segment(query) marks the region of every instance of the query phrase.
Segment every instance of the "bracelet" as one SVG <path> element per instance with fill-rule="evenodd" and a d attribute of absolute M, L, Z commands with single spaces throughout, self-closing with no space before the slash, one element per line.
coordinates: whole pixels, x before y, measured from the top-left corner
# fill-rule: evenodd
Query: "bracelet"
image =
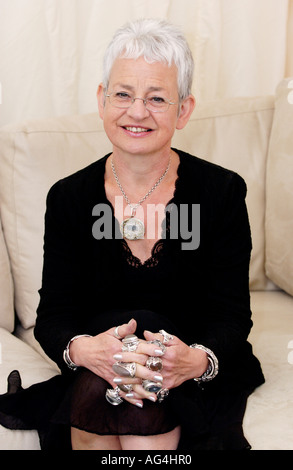
<path fill-rule="evenodd" d="M 206 382 L 211 380 L 215 378 L 218 373 L 219 368 L 218 364 L 218 360 L 214 353 L 209 349 L 201 345 L 195 343 L 195 344 L 190 345 L 190 347 L 196 349 L 200 349 L 207 353 L 208 357 L 209 365 L 207 369 L 202 376 L 193 379 L 197 382 Z"/>
<path fill-rule="evenodd" d="M 69 349 L 72 342 L 77 339 L 81 337 L 91 337 L 91 335 L 85 334 L 80 334 L 82 335 L 73 336 L 75 337 L 71 338 L 66 347 L 63 353 L 63 357 L 64 361 L 68 367 L 72 370 L 76 370 L 79 366 L 74 363 L 71 359 L 69 353 Z"/>

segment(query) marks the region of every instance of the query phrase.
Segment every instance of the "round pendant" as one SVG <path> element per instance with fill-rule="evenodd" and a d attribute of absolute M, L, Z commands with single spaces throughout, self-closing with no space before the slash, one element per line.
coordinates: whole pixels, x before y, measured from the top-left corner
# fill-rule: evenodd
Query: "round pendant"
<path fill-rule="evenodd" d="M 144 224 L 140 219 L 133 217 L 129 217 L 131 218 L 126 219 L 122 222 L 120 227 L 123 237 L 129 240 L 132 240 L 143 239 L 145 231 Z"/>

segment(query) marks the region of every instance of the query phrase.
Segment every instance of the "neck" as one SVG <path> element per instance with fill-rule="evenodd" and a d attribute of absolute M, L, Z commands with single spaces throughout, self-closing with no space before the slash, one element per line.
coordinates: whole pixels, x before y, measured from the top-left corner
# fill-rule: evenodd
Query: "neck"
<path fill-rule="evenodd" d="M 136 155 L 122 156 L 117 152 L 113 152 L 112 159 L 121 184 L 126 187 L 130 185 L 133 187 L 137 186 L 141 188 L 145 186 L 148 187 L 158 179 L 165 171 L 169 163 L 170 157 L 173 152 L 169 148 L 167 151 L 160 153 L 160 156 L 154 155 L 144 156 Z"/>

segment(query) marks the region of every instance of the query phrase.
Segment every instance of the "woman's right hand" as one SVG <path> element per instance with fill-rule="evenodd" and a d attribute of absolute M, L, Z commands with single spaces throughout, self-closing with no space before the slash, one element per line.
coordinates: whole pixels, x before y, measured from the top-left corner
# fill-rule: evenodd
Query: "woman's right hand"
<path fill-rule="evenodd" d="M 73 341 L 70 345 L 69 354 L 71 359 L 76 365 L 84 367 L 88 369 L 108 382 L 115 388 L 117 384 L 113 382 L 115 375 L 112 368 L 113 364 L 113 356 L 121 352 L 121 340 L 115 336 L 115 326 L 104 332 L 92 337 L 83 336 Z M 137 324 L 135 320 L 132 319 L 126 324 L 119 325 L 119 336 L 124 337 L 127 335 L 132 334 L 136 331 Z"/>

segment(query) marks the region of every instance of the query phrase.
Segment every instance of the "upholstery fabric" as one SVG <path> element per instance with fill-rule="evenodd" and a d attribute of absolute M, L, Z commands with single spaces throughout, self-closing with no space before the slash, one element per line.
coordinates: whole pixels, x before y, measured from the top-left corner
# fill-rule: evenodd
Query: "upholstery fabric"
<path fill-rule="evenodd" d="M 138 0 L 52 0 L 48 1 L 32 0 L 2 0 L 0 4 L 0 34 L 1 80 L 3 91 L 0 118 L 0 126 L 30 119 L 41 119 L 53 116 L 90 113 L 96 110 L 96 89 L 102 78 L 102 63 L 105 50 L 115 31 L 128 21 L 143 18 L 161 18 L 172 22 L 182 29 L 190 45 L 195 60 L 194 93 L 199 102 L 242 96 L 253 96 L 274 94 L 276 85 L 283 79 L 287 56 L 287 76 L 293 74 L 292 62 L 293 44 L 290 28 L 293 18 L 293 8 L 288 8 L 292 0 Z"/>
<path fill-rule="evenodd" d="M 276 99 L 274 119 L 271 135 L 267 167 L 266 221 L 266 270 L 267 276 L 275 282 L 280 288 L 293 295 L 293 186 L 292 182 L 293 168 L 293 156 L 292 152 L 293 144 L 293 99 L 292 94 L 293 82 L 292 78 L 281 82 L 276 91 Z M 290 126 L 285 124 L 290 122 Z"/>
<path fill-rule="evenodd" d="M 2 226 L 0 219 L 0 283 L 1 287 L 0 304 L 0 312 L 2 313 L 0 316 L 0 327 L 7 329 L 10 332 L 12 332 L 14 328 L 14 314 L 13 283 L 11 275 L 10 266 L 8 255 L 6 248 Z"/>
<path fill-rule="evenodd" d="M 28 345 L 4 329 L 0 327 L 0 344 L 1 348 L 0 373 L 0 394 L 6 393 L 7 389 L 7 377 L 12 370 L 16 369 L 20 372 L 22 380 L 22 385 L 25 389 L 36 382 L 47 380 L 58 373 L 57 367 L 50 364 Z M 25 449 L 36 450 L 40 449 L 39 441 L 37 431 L 30 431 L 10 430 L 0 426 L 0 450 L 14 450 Z"/>
<path fill-rule="evenodd" d="M 41 278 L 43 255 L 43 230 L 46 195 L 52 184 L 59 179 L 72 173 L 102 156 L 108 151 L 106 138 L 102 135 L 102 126 L 95 113 L 85 118 L 75 117 L 46 120 L 39 123 L 30 123 L 23 126 L 10 128 L 1 133 L 0 168 L 0 186 L 1 212 L 6 228 L 6 238 L 12 270 L 15 288 L 15 306 L 19 319 L 24 327 L 28 328 L 34 325 L 36 308 L 39 300 L 38 290 L 41 285 Z"/>
<path fill-rule="evenodd" d="M 265 215 L 263 210 L 265 202 L 265 172 L 269 138 L 274 112 L 274 104 L 273 97 L 260 97 L 253 100 L 246 98 L 239 98 L 235 100 L 225 100 L 225 106 L 223 101 L 215 102 L 196 107 L 192 118 L 184 129 L 176 134 L 173 142 L 177 148 L 182 148 L 192 154 L 235 171 L 243 177 L 247 185 L 247 204 L 252 234 L 253 249 L 250 270 L 250 290 L 257 290 L 269 288 L 264 269 L 264 229 Z"/>
<path fill-rule="evenodd" d="M 252 319 L 254 323 L 249 339 L 253 345 L 254 352 L 260 360 L 266 380 L 265 384 L 258 388 L 249 398 L 243 425 L 245 436 L 252 445 L 252 450 L 293 450 L 293 397 L 292 393 L 293 385 L 293 361 L 289 361 L 290 347 L 293 336 L 293 300 L 291 296 L 281 291 L 251 292 Z"/>

